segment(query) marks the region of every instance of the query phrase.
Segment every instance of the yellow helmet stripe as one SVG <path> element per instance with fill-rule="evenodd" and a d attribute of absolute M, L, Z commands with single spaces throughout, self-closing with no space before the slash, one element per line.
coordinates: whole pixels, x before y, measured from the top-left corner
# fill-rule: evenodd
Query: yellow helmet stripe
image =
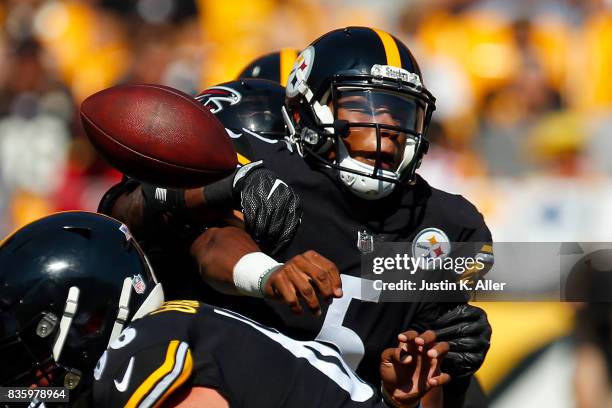
<path fill-rule="evenodd" d="M 388 33 L 384 31 L 377 29 L 371 29 L 378 35 L 382 42 L 384 47 L 387 60 L 387 65 L 402 68 L 401 60 L 398 47 L 393 37 Z"/>
<path fill-rule="evenodd" d="M 280 82 L 282 86 L 286 86 L 290 72 L 293 66 L 295 60 L 297 56 L 296 50 L 289 48 L 284 48 L 280 50 Z"/>

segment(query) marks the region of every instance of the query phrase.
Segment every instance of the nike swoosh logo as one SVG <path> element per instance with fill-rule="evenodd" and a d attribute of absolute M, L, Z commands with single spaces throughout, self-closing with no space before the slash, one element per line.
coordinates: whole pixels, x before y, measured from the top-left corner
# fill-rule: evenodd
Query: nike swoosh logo
<path fill-rule="evenodd" d="M 282 184 L 288 187 L 286 183 L 279 179 L 276 179 L 267 197 L 267 200 L 269 200 L 274 191 Z"/>
<path fill-rule="evenodd" d="M 131 357 L 131 358 L 125 373 L 124 374 L 123 379 L 119 383 L 115 378 L 114 382 L 116 389 L 120 392 L 124 392 L 127 390 L 128 386 L 131 376 L 133 368 L 134 361 L 134 357 Z"/>

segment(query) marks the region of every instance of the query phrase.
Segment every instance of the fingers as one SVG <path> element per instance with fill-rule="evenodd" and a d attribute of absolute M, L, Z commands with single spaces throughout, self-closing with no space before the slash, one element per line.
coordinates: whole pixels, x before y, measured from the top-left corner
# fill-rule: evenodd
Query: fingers
<path fill-rule="evenodd" d="M 418 332 L 414 330 L 408 330 L 398 335 L 398 340 L 401 342 L 408 342 L 413 340 L 418 336 Z"/>
<path fill-rule="evenodd" d="M 459 353 L 451 351 L 447 353 L 443 363 L 446 370 L 455 376 L 462 376 L 471 374 L 478 370 L 484 361 L 486 353 Z"/>
<path fill-rule="evenodd" d="M 462 322 L 454 325 L 438 328 L 435 330 L 439 340 L 447 340 L 460 337 L 477 337 L 490 338 L 491 334 L 491 328 L 487 320 L 482 320 L 481 319 L 468 322 Z"/>
<path fill-rule="evenodd" d="M 297 295 L 294 287 L 288 279 L 283 273 L 276 273 L 282 271 L 280 270 L 273 273 L 266 283 L 265 293 L 268 297 L 280 300 L 289 306 L 291 310 L 294 314 L 302 314 L 302 309 L 297 297 Z"/>
<path fill-rule="evenodd" d="M 386 348 L 381 354 L 381 363 L 384 364 L 388 365 L 392 364 L 392 361 L 395 357 L 396 351 L 397 348 Z"/>
<path fill-rule="evenodd" d="M 264 288 L 264 292 L 268 297 L 278 299 L 289 305 L 293 313 L 301 314 L 303 310 L 299 299 L 303 299 L 305 303 L 311 312 L 316 315 L 321 315 L 321 306 L 315 288 L 319 288 L 325 298 L 330 298 L 333 294 L 330 276 L 324 271 L 312 263 L 304 256 L 298 255 L 285 264 L 284 266 L 272 273 Z"/>
<path fill-rule="evenodd" d="M 310 282 L 305 274 L 293 267 L 289 266 L 287 276 L 299 294 L 301 298 L 305 300 L 310 311 L 317 316 L 321 314 L 321 308 L 315 292 Z"/>
<path fill-rule="evenodd" d="M 437 333 L 432 330 L 428 330 L 416 337 L 414 341 L 417 345 L 422 346 L 426 348 L 429 348 L 429 346 L 433 345 L 437 338 L 436 334 Z"/>
<path fill-rule="evenodd" d="M 304 253 L 303 256 L 307 261 L 318 268 L 315 275 L 309 275 L 314 279 L 322 294 L 329 293 L 327 296 L 342 297 L 342 285 L 339 271 L 334 263 L 316 252 L 311 250 Z"/>
<path fill-rule="evenodd" d="M 431 386 L 436 386 L 441 381 L 446 381 L 446 377 L 439 378 L 441 361 L 446 357 L 450 347 L 447 342 L 436 342 L 436 333 L 430 329 L 419 335 L 415 330 L 409 330 L 398 335 L 398 339 L 400 343 L 394 354 L 394 361 L 404 364 L 408 364 L 417 360 L 419 354 L 423 357 L 423 353 L 428 357 L 427 361 L 423 361 L 421 368 L 422 376 L 427 379 L 427 383 Z M 433 381 L 429 380 L 436 379 Z"/>
<path fill-rule="evenodd" d="M 459 304 L 459 305 L 445 313 L 433 323 L 435 329 L 450 327 L 448 326 L 454 326 L 461 323 L 466 323 L 476 321 L 482 319 L 487 320 L 484 310 L 475 306 L 467 304 Z"/>
<path fill-rule="evenodd" d="M 433 345 L 427 352 L 428 357 L 441 360 L 441 359 L 445 357 L 448 352 L 450 348 L 449 344 L 446 342 L 438 342 Z"/>
<path fill-rule="evenodd" d="M 459 338 L 447 341 L 450 345 L 452 350 L 458 352 L 485 352 L 489 349 L 490 345 L 490 340 L 485 337 L 466 337 L 464 338 Z"/>
<path fill-rule="evenodd" d="M 323 298 L 328 299 L 333 296 L 333 290 L 330 278 L 328 272 L 320 268 L 304 255 L 298 255 L 291 259 L 290 263 L 311 280 L 313 285 L 318 288 L 319 292 Z"/>
<path fill-rule="evenodd" d="M 440 375 L 428 379 L 428 384 L 432 387 L 441 386 L 446 384 L 451 381 L 451 376 L 447 373 L 440 373 Z"/>

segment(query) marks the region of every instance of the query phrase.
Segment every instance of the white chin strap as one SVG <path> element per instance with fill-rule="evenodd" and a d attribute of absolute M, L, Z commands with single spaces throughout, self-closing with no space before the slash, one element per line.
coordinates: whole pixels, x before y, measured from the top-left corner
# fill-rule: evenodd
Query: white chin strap
<path fill-rule="evenodd" d="M 69 288 L 69 292 L 64 307 L 64 311 L 59 324 L 59 329 L 57 337 L 53 345 L 53 355 L 55 362 L 59 361 L 64 345 L 66 339 L 74 317 L 78 309 L 80 291 L 78 287 L 73 286 Z"/>
<path fill-rule="evenodd" d="M 339 170 L 339 175 L 341 180 L 353 194 L 360 198 L 368 200 L 377 200 L 385 197 L 392 193 L 397 183 L 390 182 L 367 176 L 357 174 L 346 171 Z M 349 154 L 343 142 L 338 139 L 338 155 L 337 164 L 342 167 L 368 174 L 374 174 L 374 166 L 368 165 L 352 158 Z M 399 180 L 401 173 L 410 163 L 413 160 L 415 151 L 415 141 L 409 138 L 405 147 L 402 161 L 397 171 L 391 171 L 379 169 L 376 174 L 383 177 L 395 180 Z"/>

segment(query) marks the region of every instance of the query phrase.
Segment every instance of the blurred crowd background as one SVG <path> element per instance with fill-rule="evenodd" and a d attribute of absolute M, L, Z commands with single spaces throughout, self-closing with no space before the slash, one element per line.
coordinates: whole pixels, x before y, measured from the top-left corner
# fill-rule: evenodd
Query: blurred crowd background
<path fill-rule="evenodd" d="M 432 147 L 420 171 L 432 185 L 466 195 L 484 213 L 496 241 L 612 241 L 612 138 L 608 134 L 612 126 L 612 0 L 225 0 L 5 0 L 0 2 L 0 237 L 19 226 L 54 210 L 95 209 L 103 192 L 121 177 L 97 156 L 82 133 L 78 111 L 79 103 L 92 92 L 120 83 L 162 83 L 193 94 L 210 85 L 233 79 L 248 62 L 260 55 L 286 47 L 301 48 L 330 29 L 350 25 L 366 25 L 386 29 L 411 47 L 424 72 L 425 85 L 439 98 L 430 135 Z M 572 310 L 560 304 L 517 304 L 509 307 L 495 304 L 486 306 L 495 327 L 491 355 L 479 375 L 486 388 L 498 397 L 498 406 L 503 406 L 509 387 L 508 373 L 525 370 L 524 355 L 572 331 Z M 550 393 L 567 404 L 543 403 L 537 406 L 572 406 L 574 395 L 559 394 L 553 386 Z M 561 366 L 553 366 L 554 380 L 563 386 Z M 528 332 L 529 340 L 515 336 Z"/>

